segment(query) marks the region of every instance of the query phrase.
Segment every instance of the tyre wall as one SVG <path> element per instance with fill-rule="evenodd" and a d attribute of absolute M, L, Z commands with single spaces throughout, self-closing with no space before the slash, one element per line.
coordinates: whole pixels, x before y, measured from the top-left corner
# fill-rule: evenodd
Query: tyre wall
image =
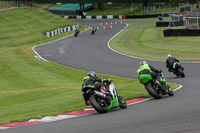
<path fill-rule="evenodd" d="M 200 36 L 200 29 L 166 29 L 168 30 L 163 30 L 164 37 L 165 37 L 178 36 L 176 37 L 181 36 Z"/>
<path fill-rule="evenodd" d="M 158 21 L 160 22 L 156 22 L 156 27 L 168 27 L 169 25 L 169 21 Z M 178 22 L 174 22 L 174 24 L 170 23 L 170 26 L 175 26 L 173 25 L 178 26 L 183 26 L 184 22 L 183 24 L 183 21 L 176 21 Z"/>
<path fill-rule="evenodd" d="M 67 32 L 72 31 L 78 28 L 79 28 L 79 24 L 76 25 L 67 27 L 60 28 L 52 31 L 51 31 L 44 33 L 42 33 L 48 37 L 52 37 L 55 36 L 64 32 Z"/>

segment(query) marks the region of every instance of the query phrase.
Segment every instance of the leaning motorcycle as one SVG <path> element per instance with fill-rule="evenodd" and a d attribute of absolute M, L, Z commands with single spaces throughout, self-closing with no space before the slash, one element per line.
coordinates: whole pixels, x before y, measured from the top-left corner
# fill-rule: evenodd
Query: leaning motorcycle
<path fill-rule="evenodd" d="M 92 36 L 96 31 L 96 29 L 92 29 L 91 34 Z"/>
<path fill-rule="evenodd" d="M 76 30 L 74 34 L 74 37 L 77 37 L 79 33 L 80 32 Z"/>
<path fill-rule="evenodd" d="M 153 79 L 151 75 L 145 74 L 139 75 L 139 77 L 140 83 L 144 84 L 145 87 L 149 94 L 156 99 L 158 99 L 162 98 L 162 95 L 164 95 L 168 94 L 169 96 L 173 96 L 174 94 L 173 90 L 170 87 L 167 83 L 164 76 L 162 72 L 161 71 L 161 76 L 158 77 L 158 79 Z"/>
<path fill-rule="evenodd" d="M 173 72 L 177 77 L 182 76 L 180 77 L 185 77 L 184 71 L 183 73 L 184 68 L 182 67 L 180 62 L 175 62 L 173 65 L 173 70 L 174 68 L 175 72 Z"/>
<path fill-rule="evenodd" d="M 119 107 L 123 109 L 127 108 L 127 104 L 125 100 L 118 94 L 114 84 L 115 83 L 112 82 L 108 83 L 104 83 L 105 86 L 108 87 L 108 91 L 107 91 L 104 93 L 102 93 L 95 89 L 95 87 L 91 85 L 87 86 L 86 85 L 83 89 L 85 94 L 89 96 L 89 99 L 90 103 L 95 110 L 100 113 L 105 113 L 109 110 L 113 108 L 115 108 Z"/>

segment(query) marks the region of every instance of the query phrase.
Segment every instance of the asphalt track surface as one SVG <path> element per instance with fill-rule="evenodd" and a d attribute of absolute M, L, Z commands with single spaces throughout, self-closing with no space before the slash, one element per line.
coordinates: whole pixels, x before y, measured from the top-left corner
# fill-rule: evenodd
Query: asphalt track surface
<path fill-rule="evenodd" d="M 99 114 L 97 113 L 85 116 L 53 122 L 12 128 L 0 131 L 0 133 L 84 133 L 126 133 L 130 132 L 135 133 L 150 133 L 148 132 L 157 133 L 200 133 L 200 97 L 199 99 L 200 91 L 200 63 L 182 63 L 185 69 L 186 78 L 177 78 L 171 73 L 169 73 L 165 67 L 165 62 L 161 61 L 154 61 L 148 60 L 148 63 L 159 69 L 162 69 L 168 82 L 173 82 L 184 85 L 181 90 L 176 91 L 173 97 L 166 96 L 159 100 L 150 100 L 137 104 L 131 105 L 126 109 L 118 109 L 110 111 L 105 114 Z M 36 47 L 35 49 L 44 59 L 77 69 L 85 70 L 86 71 L 93 70 L 99 73 L 107 74 L 137 79 L 137 75 L 136 71 L 139 66 L 139 62 L 143 59 L 132 58 L 115 52 L 108 48 L 107 43 L 115 34 L 125 27 L 125 24 L 119 24 L 119 21 L 117 25 L 113 25 L 113 29 L 109 29 L 108 25 L 105 30 L 99 29 L 94 35 L 90 35 L 90 31 L 80 33 L 78 37 L 70 37 L 44 45 Z M 105 26 L 105 22 L 109 23 L 114 20 L 80 20 L 77 22 L 90 26 L 99 26 L 102 22 Z"/>

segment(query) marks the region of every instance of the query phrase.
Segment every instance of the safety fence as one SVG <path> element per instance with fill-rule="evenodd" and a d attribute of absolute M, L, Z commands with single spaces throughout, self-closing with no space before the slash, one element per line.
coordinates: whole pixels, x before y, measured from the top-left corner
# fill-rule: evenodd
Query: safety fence
<path fill-rule="evenodd" d="M 184 25 L 183 16 L 180 15 L 180 12 L 169 12 L 166 14 L 162 14 L 162 17 L 160 15 L 159 18 L 160 21 L 156 22 L 156 27 L 169 27 L 170 29 L 171 26 L 175 26 L 173 27 L 178 26 L 183 26 Z M 167 17 L 168 15 L 169 19 L 170 20 L 165 21 L 162 19 L 163 16 Z"/>
<path fill-rule="evenodd" d="M 73 31 L 74 30 L 78 28 L 79 28 L 79 24 L 76 25 L 67 27 L 60 28 L 52 31 L 51 31 L 44 33 L 42 34 L 44 34 L 48 37 L 52 37 L 62 33 L 65 32 Z"/>
<path fill-rule="evenodd" d="M 183 15 L 183 28 L 176 29 L 178 28 L 171 29 L 171 28 L 170 26 L 168 30 L 164 30 L 163 33 L 165 37 L 176 36 L 200 36 L 200 9 L 195 10 L 197 11 L 193 11 L 187 12 L 181 15 Z"/>
<path fill-rule="evenodd" d="M 187 28 L 191 28 L 196 29 L 194 28 L 199 29 L 200 27 L 200 9 L 195 10 L 197 11 L 192 11 L 187 13 L 187 14 L 184 15 L 185 23 L 185 27 Z"/>

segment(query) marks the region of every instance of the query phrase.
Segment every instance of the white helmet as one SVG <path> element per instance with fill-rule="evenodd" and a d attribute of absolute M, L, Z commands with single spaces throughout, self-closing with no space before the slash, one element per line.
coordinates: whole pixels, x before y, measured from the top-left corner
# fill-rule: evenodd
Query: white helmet
<path fill-rule="evenodd" d="M 93 71 L 88 71 L 87 74 L 89 76 L 96 77 L 96 73 Z"/>
<path fill-rule="evenodd" d="M 167 58 L 172 57 L 170 53 L 169 55 L 168 53 Z"/>
<path fill-rule="evenodd" d="M 148 64 L 147 61 L 141 61 L 140 63 L 140 67 L 141 66 L 145 64 Z"/>

